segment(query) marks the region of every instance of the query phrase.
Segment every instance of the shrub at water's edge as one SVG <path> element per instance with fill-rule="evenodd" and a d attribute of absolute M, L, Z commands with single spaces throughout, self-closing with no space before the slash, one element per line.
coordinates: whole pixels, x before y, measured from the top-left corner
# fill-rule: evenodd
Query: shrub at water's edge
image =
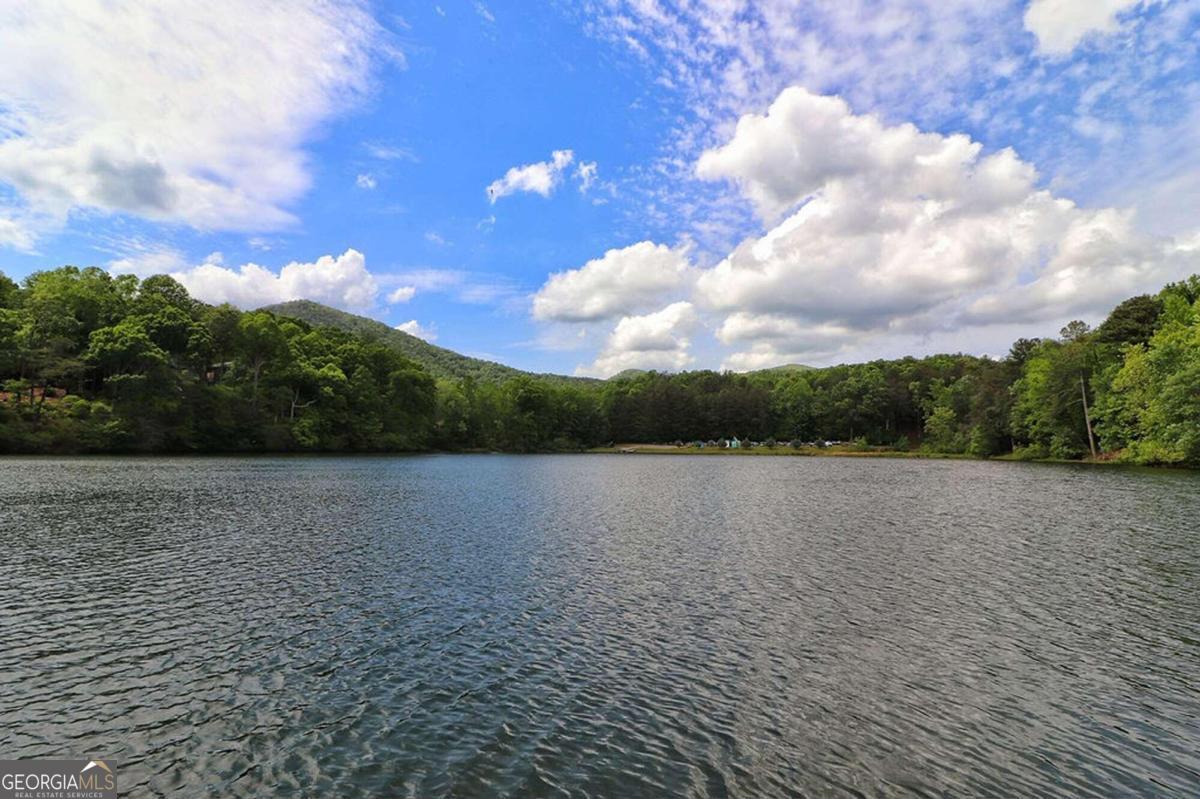
<path fill-rule="evenodd" d="M 736 440 L 738 452 L 1081 459 L 1172 465 L 1200 465 L 1200 276 L 1124 302 L 1095 330 L 1074 322 L 1054 338 L 1018 340 L 1003 360 L 957 354 L 810 369 L 795 367 L 740 374 L 705 371 L 678 373 L 632 372 L 604 382 L 529 374 L 388 334 L 382 324 L 307 302 L 248 312 L 196 302 L 170 277 L 115 276 L 96 268 L 67 267 L 33 274 L 19 285 L 0 274 L 0 452 L 420 451 L 425 450 L 580 451 L 621 441 L 678 443 L 677 451 L 711 453 Z"/>

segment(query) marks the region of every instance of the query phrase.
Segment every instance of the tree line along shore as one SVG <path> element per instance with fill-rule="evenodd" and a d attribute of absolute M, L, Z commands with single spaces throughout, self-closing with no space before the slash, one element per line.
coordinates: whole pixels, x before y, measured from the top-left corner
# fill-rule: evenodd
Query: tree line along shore
<path fill-rule="evenodd" d="M 950 354 L 808 369 L 793 367 L 750 372 L 627 373 L 604 382 L 529 374 L 499 366 L 463 376 L 447 371 L 447 359 L 463 356 L 378 333 L 379 324 L 323 307 L 322 325 L 270 310 L 247 311 L 197 302 L 170 276 L 137 277 L 69 266 L 35 273 L 18 283 L 0 273 L 0 453 L 374 452 L 443 450 L 568 451 L 614 448 L 614 442 L 641 442 L 696 453 L 733 438 L 759 445 L 744 452 L 809 454 L 813 442 L 837 441 L 836 454 L 946 455 L 1040 459 L 1082 459 L 1164 465 L 1200 466 L 1200 275 L 1167 286 L 1156 294 L 1133 297 L 1118 305 L 1095 330 L 1077 321 L 1047 339 L 1019 339 L 1002 359 Z"/>

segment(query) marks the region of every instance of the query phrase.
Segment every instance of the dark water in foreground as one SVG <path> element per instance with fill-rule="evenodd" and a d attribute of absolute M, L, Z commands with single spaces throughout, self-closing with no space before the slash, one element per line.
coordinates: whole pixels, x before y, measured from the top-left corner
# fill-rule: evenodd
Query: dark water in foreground
<path fill-rule="evenodd" d="M 126 460 L 0 459 L 0 757 L 109 756 L 130 796 L 397 796 L 1196 795 L 1200 780 L 1200 475 L 992 463 L 650 456 L 435 456 L 407 458 Z"/>

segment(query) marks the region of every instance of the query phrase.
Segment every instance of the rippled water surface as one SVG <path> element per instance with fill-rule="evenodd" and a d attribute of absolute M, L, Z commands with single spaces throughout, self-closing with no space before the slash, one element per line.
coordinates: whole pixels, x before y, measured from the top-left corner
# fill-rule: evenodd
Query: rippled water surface
<path fill-rule="evenodd" d="M 643 456 L 431 456 L 402 458 L 182 459 L 0 459 L 0 757 L 109 756 L 130 796 L 454 796 L 1197 795 L 1200 777 L 1200 475 L 976 462 Z"/>

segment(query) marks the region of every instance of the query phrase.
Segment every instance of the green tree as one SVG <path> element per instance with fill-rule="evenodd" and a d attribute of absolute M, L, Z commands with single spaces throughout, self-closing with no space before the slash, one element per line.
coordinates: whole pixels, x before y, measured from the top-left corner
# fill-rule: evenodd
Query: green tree
<path fill-rule="evenodd" d="M 0 273 L 0 309 L 8 309 L 17 307 L 20 300 L 20 288 L 16 282 L 12 280 L 2 273 Z"/>
<path fill-rule="evenodd" d="M 1100 427 L 1103 440 L 1115 447 L 1125 447 L 1128 459 L 1145 463 L 1200 463 L 1200 298 L 1189 304 L 1187 292 L 1164 292 L 1163 322 L 1146 346 L 1138 345 L 1126 349 L 1123 362 L 1114 375 L 1100 411 Z"/>
<path fill-rule="evenodd" d="M 154 275 L 143 280 L 137 290 L 136 303 L 138 311 L 142 313 L 151 312 L 165 306 L 174 308 L 192 316 L 196 310 L 197 304 L 189 295 L 185 287 L 169 275 Z"/>
<path fill-rule="evenodd" d="M 234 346 L 239 359 L 243 362 L 251 377 L 251 399 L 253 404 L 257 406 L 259 399 L 259 391 L 263 373 L 273 362 L 286 358 L 290 353 L 287 339 L 275 316 L 262 310 L 243 314 L 239 319 L 234 341 Z"/>
<path fill-rule="evenodd" d="M 168 363 L 167 354 L 153 340 L 140 320 L 130 318 L 110 327 L 98 329 L 91 334 L 89 346 L 84 355 L 84 360 L 98 370 L 104 383 L 112 384 L 116 381 L 132 382 L 130 378 L 144 378 L 148 375 L 164 370 Z"/>
<path fill-rule="evenodd" d="M 1025 363 L 1021 377 L 1014 386 L 1015 401 L 1012 412 L 1013 429 L 1021 439 L 1056 457 L 1071 458 L 1092 450 L 1094 446 L 1090 417 L 1090 381 L 1098 363 L 1086 325 L 1080 322 L 1073 322 L 1062 330 L 1062 341 L 1043 341 Z"/>
<path fill-rule="evenodd" d="M 1097 343 L 1117 345 L 1146 344 L 1154 334 L 1163 306 L 1162 298 L 1146 295 L 1140 295 L 1124 301 L 1114 309 L 1096 331 L 1095 339 Z"/>
<path fill-rule="evenodd" d="M 937 405 L 925 422 L 925 428 L 927 445 L 935 452 L 953 453 L 963 451 L 963 445 L 958 426 L 958 419 L 953 409 L 945 405 Z"/>

